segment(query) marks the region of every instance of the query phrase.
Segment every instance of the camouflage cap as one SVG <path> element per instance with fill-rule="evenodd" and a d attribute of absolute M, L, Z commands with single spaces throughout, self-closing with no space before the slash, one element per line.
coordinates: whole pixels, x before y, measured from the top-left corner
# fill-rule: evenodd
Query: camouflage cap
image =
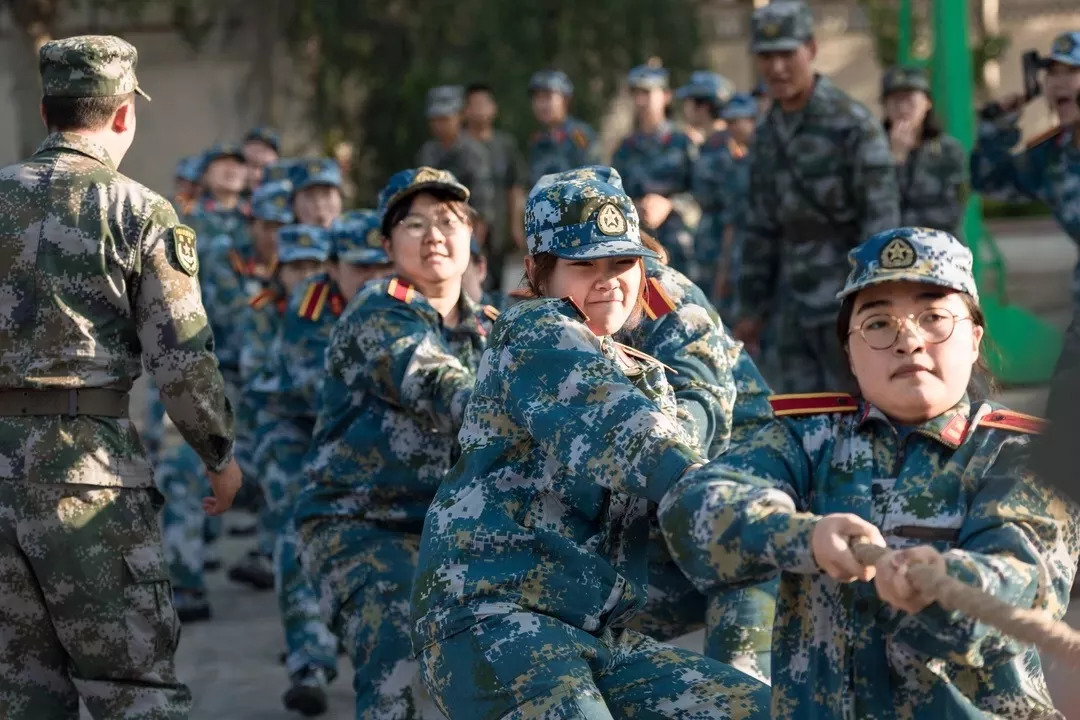
<path fill-rule="evenodd" d="M 751 52 L 757 53 L 795 50 L 813 38 L 814 32 L 813 16 L 805 3 L 800 0 L 777 0 L 754 10 L 751 19 Z"/>
<path fill-rule="evenodd" d="M 541 90 L 546 90 L 563 94 L 568 96 L 573 94 L 574 87 L 566 73 L 558 70 L 542 70 L 535 73 L 531 76 L 528 88 L 530 92 Z"/>
<path fill-rule="evenodd" d="M 731 98 L 725 105 L 721 113 L 721 117 L 726 120 L 731 120 L 741 118 L 756 118 L 758 113 L 758 103 L 756 99 L 749 94 L 739 92 L 734 94 Z"/>
<path fill-rule="evenodd" d="M 669 88 L 669 73 L 667 69 L 646 64 L 635 67 L 629 71 L 627 81 L 630 89 L 635 90 L 639 89 L 648 90 L 656 88 L 665 90 Z"/>
<path fill-rule="evenodd" d="M 272 128 L 260 126 L 251 129 L 246 133 L 243 139 L 244 143 L 255 141 L 260 142 L 271 148 L 278 153 L 280 149 L 280 134 Z"/>
<path fill-rule="evenodd" d="M 596 180 L 610 185 L 620 190 L 624 189 L 621 175 L 614 167 L 601 165 L 591 165 L 551 174 L 541 176 L 530 191 L 530 195 L 542 188 L 553 183 L 577 180 Z"/>
<path fill-rule="evenodd" d="M 339 261 L 359 265 L 389 264 L 390 259 L 384 248 L 378 213 L 373 210 L 353 210 L 341 216 L 329 232 L 334 250 L 334 254 Z"/>
<path fill-rule="evenodd" d="M 422 191 L 439 189 L 448 192 L 459 200 L 468 201 L 470 197 L 470 191 L 449 171 L 423 166 L 418 168 L 404 170 L 394 174 L 379 194 L 378 205 L 378 213 L 383 234 L 389 237 L 391 229 L 385 225 L 394 207 L 405 200 Z"/>
<path fill-rule="evenodd" d="M 904 227 L 877 233 L 849 252 L 848 258 L 852 268 L 844 287 L 837 295 L 837 299 L 843 299 L 867 287 L 883 283 L 905 281 L 924 283 L 968 293 L 977 303 L 978 293 L 973 273 L 973 257 L 971 251 L 954 236 L 944 231 L 926 228 Z"/>
<path fill-rule="evenodd" d="M 689 82 L 676 90 L 676 98 L 681 99 L 693 99 L 711 101 L 717 107 L 721 107 L 731 98 L 735 91 L 735 85 L 731 80 L 717 73 L 710 71 L 696 71 L 691 74 Z"/>
<path fill-rule="evenodd" d="M 326 157 L 296 160 L 292 167 L 290 174 L 294 187 L 294 191 L 298 192 L 316 186 L 328 186 L 341 189 L 343 182 L 340 167 L 334 159 Z"/>
<path fill-rule="evenodd" d="M 462 111 L 464 104 L 464 90 L 462 86 L 456 85 L 452 86 L 441 86 L 430 89 L 427 94 L 426 105 L 426 113 L 428 118 L 456 115 Z"/>
<path fill-rule="evenodd" d="M 621 188 L 600 179 L 605 173 L 601 170 L 592 175 L 579 169 L 541 178 L 531 192 L 526 204 L 525 225 L 529 253 L 533 255 L 548 252 L 565 259 L 590 259 L 621 256 L 658 257 L 642 244 L 639 221 L 636 209 L 630 198 Z"/>
<path fill-rule="evenodd" d="M 265 182 L 252 192 L 251 203 L 251 210 L 253 218 L 270 222 L 276 222 L 289 225 L 295 221 L 291 207 L 292 187 L 291 183 L 286 180 L 281 181 Z"/>
<path fill-rule="evenodd" d="M 1076 31 L 1070 31 L 1060 35 L 1055 39 L 1051 49 L 1051 53 L 1045 58 L 1045 62 L 1058 62 L 1072 66 L 1080 66 L 1080 32 Z"/>
<path fill-rule="evenodd" d="M 883 98 L 894 92 L 915 90 L 930 94 L 930 86 L 926 74 L 921 69 L 908 67 L 891 67 L 883 74 L 881 94 Z"/>
<path fill-rule="evenodd" d="M 294 168 L 298 161 L 296 158 L 279 158 L 278 160 L 271 163 L 264 169 L 262 181 L 264 183 L 285 181 L 292 182 Z"/>
<path fill-rule="evenodd" d="M 218 143 L 205 151 L 202 157 L 203 167 L 204 171 L 213 161 L 223 158 L 231 158 L 239 160 L 241 162 L 245 162 L 245 158 L 241 147 L 235 143 Z"/>
<path fill-rule="evenodd" d="M 175 174 L 176 178 L 190 182 L 199 182 L 203 171 L 203 157 L 200 155 L 182 157 L 177 164 Z"/>
<path fill-rule="evenodd" d="M 134 92 L 150 100 L 149 96 L 139 87 L 135 73 L 137 62 L 137 49 L 122 38 L 111 36 L 84 35 L 55 40 L 45 43 L 39 51 L 39 65 L 43 95 L 49 97 L 112 97 Z"/>
<path fill-rule="evenodd" d="M 297 224 L 284 226 L 277 231 L 278 245 L 278 259 L 282 264 L 304 260 L 312 260 L 324 263 L 330 256 L 330 240 L 328 230 L 318 226 Z"/>

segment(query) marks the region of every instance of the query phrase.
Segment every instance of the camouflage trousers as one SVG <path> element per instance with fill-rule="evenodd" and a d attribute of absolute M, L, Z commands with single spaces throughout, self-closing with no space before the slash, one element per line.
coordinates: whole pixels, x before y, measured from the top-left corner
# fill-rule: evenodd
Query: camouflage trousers
<path fill-rule="evenodd" d="M 7 479 L 0 481 L 0 717 L 9 720 L 78 720 L 80 696 L 95 719 L 156 720 L 188 718 L 191 694 L 177 678 L 173 659 L 181 628 L 173 608 L 157 519 L 160 496 L 155 488 L 126 488 L 63 484 L 37 484 Z"/>
<path fill-rule="evenodd" d="M 299 561 L 295 528 L 292 519 L 303 476 L 303 462 L 308 449 L 313 428 L 313 420 L 278 418 L 271 428 L 260 434 L 261 444 L 255 462 L 261 470 L 260 480 L 266 504 L 268 527 L 274 534 L 273 557 L 275 587 L 287 650 L 286 667 L 292 678 L 307 668 L 317 667 L 324 669 L 330 678 L 336 675 L 338 643 L 321 619 L 318 601 L 314 588 Z"/>
<path fill-rule="evenodd" d="M 156 483 L 165 499 L 161 519 L 164 552 L 172 584 L 179 589 L 201 591 L 205 589 L 204 566 L 207 547 L 219 538 L 223 529 L 221 517 L 208 517 L 202 507 L 202 498 L 211 495 L 210 482 L 201 459 L 188 444 L 182 442 L 164 451 L 155 471 Z"/>
<path fill-rule="evenodd" d="M 850 373 L 847 358 L 836 336 L 835 322 L 813 327 L 804 327 L 794 315 L 795 311 L 789 306 L 775 318 L 775 343 L 768 349 L 765 376 L 777 394 L 827 392 L 849 392 L 855 389 L 854 380 Z"/>
<path fill-rule="evenodd" d="M 671 720 L 769 718 L 769 687 L 735 669 L 691 652 L 669 646 L 632 630 L 605 630 L 596 636 L 547 615 L 521 612 L 488 617 L 469 629 L 424 648 L 420 657 L 423 680 L 450 720 L 560 720 L 567 717 L 588 720 L 612 720 L 616 718 Z"/>
<path fill-rule="evenodd" d="M 624 626 L 663 642 L 674 639 L 704 627 L 707 602 L 705 596 L 698 592 L 670 558 L 653 560 L 649 564 L 649 576 L 648 597 L 645 607 L 631 618 Z"/>
<path fill-rule="evenodd" d="M 351 658 L 355 673 L 353 685 L 356 697 L 355 717 L 359 720 L 437 720 L 442 718 L 421 683 L 410 640 L 410 601 L 413 575 L 416 569 L 420 536 L 416 534 L 389 532 L 349 518 L 308 521 L 300 529 L 302 540 L 302 560 L 310 576 L 317 579 L 322 612 L 333 631 L 343 642 Z"/>
<path fill-rule="evenodd" d="M 705 651 L 706 656 L 730 665 L 766 683 L 771 682 L 771 654 L 772 632 L 779 578 L 762 584 L 711 595 L 707 601 Z"/>

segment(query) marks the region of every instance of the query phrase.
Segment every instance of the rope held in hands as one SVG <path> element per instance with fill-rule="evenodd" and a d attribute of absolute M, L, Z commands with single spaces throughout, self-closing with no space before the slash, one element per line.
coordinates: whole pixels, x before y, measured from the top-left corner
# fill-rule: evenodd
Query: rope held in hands
<path fill-rule="evenodd" d="M 1024 643 L 1028 643 L 1074 664 L 1080 665 L 1080 632 L 1061 621 L 1057 621 L 1044 611 L 1018 608 L 1003 602 L 979 589 L 961 582 L 926 564 L 910 564 L 906 573 L 914 588 L 926 597 L 930 597 L 947 610 L 958 611 L 967 616 L 979 620 Z M 859 563 L 865 566 L 875 565 L 879 559 L 894 551 L 859 540 L 852 543 L 852 552 Z"/>

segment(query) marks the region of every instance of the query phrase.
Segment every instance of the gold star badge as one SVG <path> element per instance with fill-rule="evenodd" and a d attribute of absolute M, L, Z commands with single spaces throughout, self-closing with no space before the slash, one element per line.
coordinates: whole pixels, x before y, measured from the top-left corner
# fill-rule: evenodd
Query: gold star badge
<path fill-rule="evenodd" d="M 778 37 L 780 35 L 781 29 L 780 24 L 773 22 L 768 22 L 762 28 L 762 33 L 765 37 L 770 39 Z"/>
<path fill-rule="evenodd" d="M 1053 49 L 1054 53 L 1067 54 L 1072 52 L 1074 48 L 1073 40 L 1071 36 L 1066 35 L 1057 39 Z"/>
<path fill-rule="evenodd" d="M 369 248 L 382 248 L 382 236 L 380 230 L 376 228 L 372 228 L 368 233 L 366 237 L 366 243 Z"/>
<path fill-rule="evenodd" d="M 425 166 L 420 168 L 412 181 L 412 185 L 416 185 L 424 183 L 443 181 L 443 173 L 437 169 Z"/>
<path fill-rule="evenodd" d="M 597 213 L 596 224 L 601 233 L 610 236 L 620 236 L 626 234 L 628 225 L 626 218 L 622 210 L 612 203 L 605 203 Z"/>
<path fill-rule="evenodd" d="M 880 255 L 880 264 L 883 269 L 898 269 L 910 267 L 915 263 L 916 258 L 916 254 L 910 243 L 906 240 L 902 238 L 893 238 L 883 249 Z"/>

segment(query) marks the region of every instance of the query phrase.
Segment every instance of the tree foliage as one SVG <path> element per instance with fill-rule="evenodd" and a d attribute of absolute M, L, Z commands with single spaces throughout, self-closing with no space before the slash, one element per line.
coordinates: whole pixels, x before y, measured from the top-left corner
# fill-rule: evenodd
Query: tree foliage
<path fill-rule="evenodd" d="M 312 119 L 326 144 L 345 139 L 357 144 L 357 181 L 362 196 L 370 196 L 391 172 L 411 164 L 419 146 L 427 138 L 424 105 L 426 91 L 435 85 L 484 82 L 492 86 L 500 100 L 501 126 L 527 134 L 533 124 L 527 91 L 528 78 L 537 69 L 552 67 L 566 71 L 575 83 L 574 114 L 596 123 L 619 88 L 629 68 L 653 56 L 660 57 L 678 81 L 690 72 L 698 43 L 698 0 L 596 0 L 586 3 L 544 0 L 296 0 L 288 26 L 293 53 L 309 70 L 314 91 Z"/>

